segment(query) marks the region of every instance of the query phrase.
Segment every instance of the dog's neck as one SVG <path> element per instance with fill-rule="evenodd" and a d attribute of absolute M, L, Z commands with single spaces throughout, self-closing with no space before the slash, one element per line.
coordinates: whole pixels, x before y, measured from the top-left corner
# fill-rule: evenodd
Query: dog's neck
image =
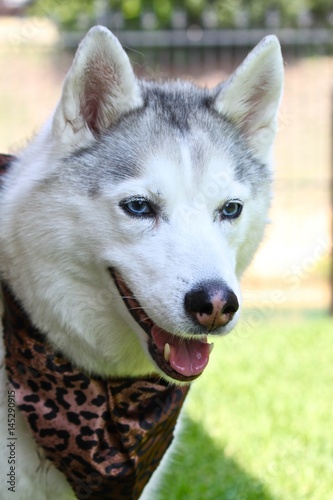
<path fill-rule="evenodd" d="M 35 327 L 19 302 L 13 295 L 7 284 L 2 283 L 4 305 L 3 324 L 6 353 L 6 367 L 10 388 L 15 395 L 16 403 L 31 430 L 38 445 L 43 448 L 46 456 L 57 468 L 63 472 L 79 498 L 85 498 L 89 495 L 90 500 L 114 498 L 132 500 L 137 499 L 172 441 L 174 428 L 189 387 L 171 385 L 156 377 L 140 379 L 106 379 L 91 376 L 76 368 L 60 353 L 56 352 L 48 343 L 45 335 Z M 6 172 L 13 157 L 0 154 L 0 175 Z"/>

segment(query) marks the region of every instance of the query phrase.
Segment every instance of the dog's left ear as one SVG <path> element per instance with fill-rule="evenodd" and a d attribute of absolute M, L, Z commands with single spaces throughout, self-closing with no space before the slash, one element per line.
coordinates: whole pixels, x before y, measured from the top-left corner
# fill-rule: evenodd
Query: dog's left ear
<path fill-rule="evenodd" d="M 99 26 L 94 26 L 88 33 L 80 45 L 71 68 L 65 80 L 62 96 L 53 120 L 53 132 L 59 140 L 70 145 L 84 144 L 85 140 L 91 139 L 110 126 L 123 114 L 142 105 L 142 100 L 136 78 L 127 55 L 116 37 L 106 28 Z"/>
<path fill-rule="evenodd" d="M 214 108 L 229 119 L 241 132 L 249 144 L 254 154 L 262 161 L 268 161 L 276 130 L 278 109 L 282 93 L 283 79 L 283 62 L 279 41 L 273 34 L 264 38 L 252 51 L 227 81 L 217 88 L 217 96 L 214 103 Z"/>

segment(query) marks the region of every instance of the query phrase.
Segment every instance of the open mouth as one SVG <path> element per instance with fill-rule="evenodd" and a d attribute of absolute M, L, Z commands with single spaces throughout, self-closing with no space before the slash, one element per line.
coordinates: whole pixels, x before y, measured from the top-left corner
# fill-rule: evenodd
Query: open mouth
<path fill-rule="evenodd" d="M 208 344 L 206 340 L 180 337 L 164 330 L 152 321 L 143 309 L 140 304 L 126 284 L 118 271 L 111 267 L 109 271 L 126 306 L 129 312 L 142 329 L 148 334 L 148 347 L 150 355 L 160 369 L 167 375 L 173 379 L 184 382 L 189 382 L 195 379 L 201 374 L 208 363 L 213 344 Z"/>

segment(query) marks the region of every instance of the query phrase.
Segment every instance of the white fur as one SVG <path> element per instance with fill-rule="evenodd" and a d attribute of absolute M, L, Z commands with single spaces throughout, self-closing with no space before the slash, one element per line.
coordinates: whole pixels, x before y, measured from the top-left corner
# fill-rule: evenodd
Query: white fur
<path fill-rule="evenodd" d="M 248 56 L 243 63 L 228 80 L 221 90 L 216 106 L 218 111 L 225 114 L 236 123 L 240 123 L 244 133 L 249 137 L 253 150 L 264 162 L 271 150 L 277 123 L 276 104 L 281 99 L 281 82 L 283 78 L 283 63 L 279 43 L 275 36 L 271 35 L 264 38 Z"/>
<path fill-rule="evenodd" d="M 85 370 L 107 376 L 146 376 L 157 371 L 148 351 L 146 335 L 129 314 L 107 270 L 110 265 L 119 269 L 146 312 L 162 328 L 180 335 L 190 330 L 183 309 L 184 295 L 199 281 L 222 278 L 240 299 L 239 277 L 251 259 L 262 236 L 270 194 L 253 199 L 249 186 L 237 181 L 231 143 L 217 148 L 201 135 L 209 151 L 204 169 L 197 168 L 191 155 L 191 142 L 180 136 L 148 152 L 142 175 L 127 179 L 115 185 L 106 182 L 99 196 L 87 198 L 66 182 L 41 182 L 61 168 L 61 157 L 69 155 L 79 147 L 92 145 L 100 133 L 118 120 L 121 115 L 142 105 L 140 89 L 127 57 L 116 38 L 104 28 L 96 27 L 91 30 L 81 45 L 65 83 L 62 97 L 56 111 L 35 140 L 20 156 L 12 168 L 0 201 L 0 237 L 1 273 L 23 303 L 33 322 L 48 335 L 49 341 L 64 353 L 74 363 Z M 218 93 L 215 107 L 240 129 L 250 147 L 261 161 L 269 161 L 282 83 L 282 60 L 276 37 L 267 37 L 252 53 Z M 6 472 L 7 466 L 4 460 L 0 498 L 66 500 L 74 497 L 61 474 L 49 462 L 42 466 L 34 443 L 21 416 L 17 411 L 17 448 L 18 452 L 16 496 L 7 495 Z M 149 221 L 129 218 L 119 206 L 120 200 L 138 194 L 162 199 L 169 223 L 158 222 L 154 227 Z M 246 209 L 243 216 L 232 224 L 222 224 L 211 217 L 215 209 L 230 198 L 243 200 Z M 7 384 L 2 366 L 1 423 L 2 450 L 6 450 L 7 423 Z M 234 326 L 238 318 L 237 313 L 226 331 Z M 89 94 L 95 101 L 90 108 Z"/>
<path fill-rule="evenodd" d="M 62 97 L 55 114 L 53 125 L 53 133 L 57 140 L 57 146 L 63 144 L 72 148 L 83 144 L 92 139 L 92 128 L 98 130 L 108 127 L 117 116 L 138 106 L 142 103 L 134 74 L 128 58 L 116 37 L 104 27 L 94 27 L 89 32 L 77 52 L 72 69 L 65 80 Z M 94 101 L 99 99 L 101 104 L 95 116 L 92 116 Z M 89 92 L 91 101 L 86 99 L 87 92 Z"/>

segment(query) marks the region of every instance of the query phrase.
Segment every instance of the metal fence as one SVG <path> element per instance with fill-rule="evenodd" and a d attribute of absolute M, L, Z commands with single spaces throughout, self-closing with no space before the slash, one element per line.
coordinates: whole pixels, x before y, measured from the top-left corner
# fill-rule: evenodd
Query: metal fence
<path fill-rule="evenodd" d="M 170 75 L 184 73 L 195 77 L 205 71 L 222 66 L 226 70 L 242 59 L 246 54 L 260 39 L 269 34 L 273 33 L 277 35 L 283 47 L 285 57 L 299 57 L 316 54 L 328 54 L 333 53 L 333 28 L 304 28 L 294 29 L 265 27 L 258 29 L 207 29 L 195 24 L 183 29 L 176 28 L 168 30 L 127 30 L 119 27 L 114 23 L 105 23 L 116 34 L 122 44 L 128 51 L 133 62 L 137 65 L 138 71 L 145 72 L 166 72 Z M 76 48 L 85 32 L 72 32 L 62 34 L 62 44 L 67 48 Z"/>

